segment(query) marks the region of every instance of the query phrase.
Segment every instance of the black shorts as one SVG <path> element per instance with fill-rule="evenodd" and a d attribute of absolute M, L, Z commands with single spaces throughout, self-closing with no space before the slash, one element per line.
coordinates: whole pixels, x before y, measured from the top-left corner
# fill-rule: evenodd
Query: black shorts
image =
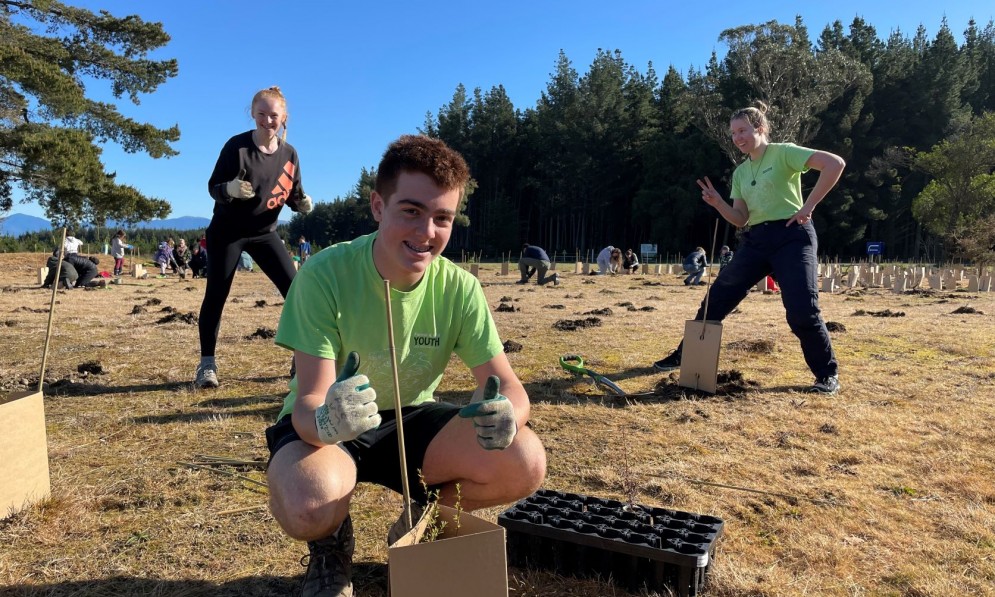
<path fill-rule="evenodd" d="M 364 433 L 354 440 L 340 443 L 339 446 L 351 456 L 357 468 L 357 481 L 375 483 L 402 493 L 395 410 L 380 411 L 382 422 L 378 428 Z M 441 430 L 457 413 L 460 407 L 450 404 L 433 402 L 402 408 L 405 439 L 405 447 L 410 495 L 415 500 L 423 503 L 426 499 L 425 491 L 419 480 L 418 471 L 422 470 L 425 454 L 430 443 Z M 270 451 L 270 460 L 279 449 L 291 442 L 301 440 L 292 423 L 290 415 L 286 415 L 275 424 L 266 429 L 267 444 Z M 438 487 L 429 487 L 430 492 Z"/>

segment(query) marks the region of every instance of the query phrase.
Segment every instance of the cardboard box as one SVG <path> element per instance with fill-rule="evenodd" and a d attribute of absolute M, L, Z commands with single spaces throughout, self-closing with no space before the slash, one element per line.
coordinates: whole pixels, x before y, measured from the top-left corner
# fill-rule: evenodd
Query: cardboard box
<path fill-rule="evenodd" d="M 50 480 L 43 400 L 42 392 L 19 392 L 8 394 L 0 394 L 0 520 L 50 496 Z"/>
<path fill-rule="evenodd" d="M 420 542 L 430 521 L 427 514 L 420 518 L 414 528 L 390 546 L 388 552 L 390 597 L 428 597 L 451 596 L 508 597 L 507 560 L 504 528 L 463 511 L 459 513 L 459 530 L 455 525 L 456 509 L 439 505 L 439 520 L 447 522 L 437 539 L 427 543 Z"/>

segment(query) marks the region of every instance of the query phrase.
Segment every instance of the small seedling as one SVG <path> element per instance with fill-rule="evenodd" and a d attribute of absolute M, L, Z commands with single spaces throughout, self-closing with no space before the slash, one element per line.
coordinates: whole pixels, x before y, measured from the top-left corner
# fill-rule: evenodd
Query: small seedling
<path fill-rule="evenodd" d="M 448 523 L 440 519 L 438 506 L 440 494 L 438 489 L 430 491 L 421 471 L 418 471 L 419 481 L 427 498 L 426 507 L 426 515 L 428 522 L 420 543 L 426 543 L 434 541 L 441 537 Z M 460 520 L 463 510 L 461 504 L 461 484 L 455 483 L 455 502 L 453 508 L 455 512 L 453 520 L 454 533 L 458 536 L 461 524 Z"/>

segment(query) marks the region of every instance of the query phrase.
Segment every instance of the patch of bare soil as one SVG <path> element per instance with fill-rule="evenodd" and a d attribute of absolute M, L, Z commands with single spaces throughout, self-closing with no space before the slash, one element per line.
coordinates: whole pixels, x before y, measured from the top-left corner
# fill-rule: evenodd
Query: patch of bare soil
<path fill-rule="evenodd" d="M 174 312 L 156 321 L 157 324 L 165 324 L 174 322 L 178 322 L 188 324 L 197 324 L 199 320 L 198 315 L 192 312 L 184 313 L 177 312 L 170 307 L 166 307 Z"/>
<path fill-rule="evenodd" d="M 905 312 L 901 311 L 891 311 L 890 309 L 886 309 L 879 311 L 866 311 L 862 309 L 858 309 L 853 314 L 853 316 L 861 316 L 886 317 L 905 317 Z"/>
<path fill-rule="evenodd" d="M 523 345 L 519 343 L 512 340 L 506 340 L 503 345 L 505 353 L 514 353 L 519 352 L 523 349 Z"/>
<path fill-rule="evenodd" d="M 745 339 L 727 343 L 727 349 L 744 351 L 745 352 L 760 354 L 770 354 L 774 353 L 776 349 L 776 345 L 773 340 L 765 339 L 749 340 L 751 339 Z"/>
<path fill-rule="evenodd" d="M 984 315 L 984 312 L 978 310 L 970 306 L 963 306 L 954 310 L 951 314 L 975 314 Z"/>
<path fill-rule="evenodd" d="M 559 320 L 553 324 L 553 328 L 562 331 L 575 331 L 578 329 L 593 327 L 597 327 L 602 324 L 602 320 L 597 317 L 589 317 L 585 319 L 569 320 Z"/>
<path fill-rule="evenodd" d="M 826 322 L 826 327 L 829 332 L 843 333 L 847 332 L 846 327 L 843 323 L 832 321 Z"/>
<path fill-rule="evenodd" d="M 760 386 L 759 382 L 745 378 L 742 372 L 738 370 L 730 370 L 728 371 L 720 371 L 717 376 L 717 385 L 715 396 L 723 396 L 728 398 L 739 397 L 746 392 L 756 389 Z M 685 387 L 679 385 L 679 373 L 673 372 L 658 381 L 654 387 L 652 395 L 663 399 L 672 400 L 685 399 L 692 396 L 697 397 L 708 397 L 712 394 Z"/>
<path fill-rule="evenodd" d="M 276 333 L 273 329 L 265 327 L 259 327 L 254 333 L 246 336 L 245 338 L 248 340 L 261 339 L 266 340 L 270 339 L 275 338 Z"/>
<path fill-rule="evenodd" d="M 100 375 L 105 373 L 102 364 L 98 361 L 88 361 L 77 365 L 77 372 L 81 374 L 91 374 Z"/>

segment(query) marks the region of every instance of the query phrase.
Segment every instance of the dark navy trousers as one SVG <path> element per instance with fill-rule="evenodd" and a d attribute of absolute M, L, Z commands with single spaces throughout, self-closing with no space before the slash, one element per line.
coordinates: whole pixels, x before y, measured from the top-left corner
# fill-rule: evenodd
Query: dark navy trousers
<path fill-rule="evenodd" d="M 769 275 L 773 275 L 779 285 L 789 327 L 800 341 L 805 361 L 817 379 L 838 374 L 838 363 L 819 307 L 817 236 L 812 224 L 785 226 L 786 220 L 756 224 L 745 232 L 732 260 L 716 277 L 709 291 L 707 321 L 722 321 L 747 295 L 752 287 Z M 704 299 L 694 319 L 703 320 L 705 303 Z"/>

